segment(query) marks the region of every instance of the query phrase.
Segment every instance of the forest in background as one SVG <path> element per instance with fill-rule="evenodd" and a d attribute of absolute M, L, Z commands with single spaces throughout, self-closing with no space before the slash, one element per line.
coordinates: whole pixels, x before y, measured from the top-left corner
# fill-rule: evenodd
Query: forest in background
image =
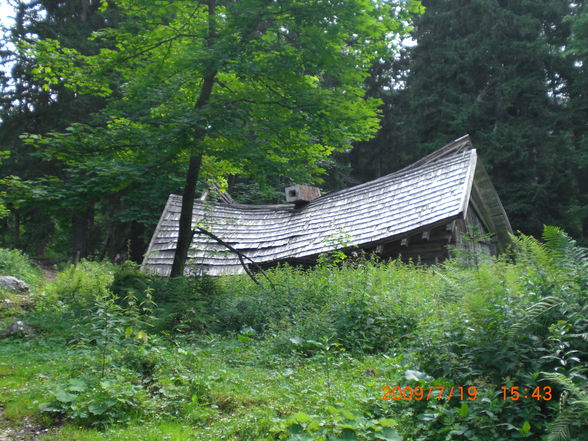
<path fill-rule="evenodd" d="M 321 110 L 333 128 L 296 126 L 299 108 L 279 108 L 235 107 L 223 112 L 219 125 L 236 127 L 245 114 L 264 122 L 270 114 L 282 119 L 282 124 L 269 127 L 274 143 L 288 139 L 273 162 L 264 162 L 256 151 L 238 143 L 241 137 L 264 127 L 242 127 L 221 135 L 226 142 L 212 146 L 216 156 L 205 162 L 196 193 L 203 191 L 205 178 L 221 183 L 239 203 L 282 202 L 282 188 L 293 183 L 315 183 L 327 192 L 363 182 L 391 172 L 458 137 L 469 132 L 497 188 L 514 229 L 537 236 L 545 223 L 560 226 L 585 245 L 588 235 L 588 9 L 583 1 L 480 0 L 442 1 L 413 2 L 397 2 L 404 7 L 387 24 L 404 44 L 378 48 L 382 55 L 373 61 L 368 76 L 360 79 L 366 95 L 349 105 L 334 83 L 358 81 L 349 68 L 341 78 L 322 78 L 332 106 Z M 173 145 L 198 136 L 203 114 L 176 99 L 179 91 L 189 89 L 191 79 L 167 70 L 191 61 L 186 54 L 200 54 L 185 45 L 166 54 L 165 45 L 138 61 L 126 59 L 124 69 L 107 72 L 96 60 L 113 60 L 129 47 L 159 37 L 182 16 L 184 2 L 142 2 L 54 1 L 16 2 L 15 24 L 5 31 L 1 56 L 4 66 L 0 107 L 0 244 L 49 259 L 89 256 L 114 259 L 117 255 L 140 261 L 169 193 L 182 193 L 189 154 Z M 245 94 L 252 92 L 234 79 L 261 74 L 254 69 L 279 69 L 276 59 L 262 58 L 258 66 L 241 61 L 239 75 L 224 81 L 223 90 L 240 87 L 239 104 L 248 105 Z M 298 137 L 313 137 L 314 130 L 333 140 L 330 152 L 314 152 Z M 296 58 L 307 69 L 329 67 L 331 52 L 316 52 L 316 60 Z M 272 24 L 257 20 L 244 9 L 238 27 L 255 26 L 260 35 Z M 343 8 L 367 4 L 360 2 L 326 2 L 326 8 L 340 7 L 340 15 L 354 12 Z M 264 2 L 251 1 L 238 4 L 219 2 L 219 7 L 254 9 Z M 292 87 L 281 85 L 275 96 L 306 96 Z M 300 10 L 300 35 L 310 31 L 308 11 Z M 379 128 L 375 130 L 370 107 L 376 103 L 380 110 Z M 246 166 L 229 165 L 229 155 L 237 156 Z M 355 139 L 352 150 L 341 138 Z M 216 99 L 227 105 L 229 92 Z M 141 5 L 155 8 L 142 15 Z M 41 49 L 31 50 L 32 43 L 40 43 Z M 149 16 L 162 22 L 152 26 Z M 288 72 L 278 72 L 285 81 Z"/>

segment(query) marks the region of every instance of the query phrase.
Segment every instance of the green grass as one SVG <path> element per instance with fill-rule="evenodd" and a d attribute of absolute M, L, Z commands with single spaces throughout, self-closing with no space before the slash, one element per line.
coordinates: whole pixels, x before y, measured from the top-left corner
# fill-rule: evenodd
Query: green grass
<path fill-rule="evenodd" d="M 198 432 L 198 429 L 178 422 L 151 422 L 153 423 L 131 425 L 124 428 L 110 429 L 103 432 L 71 426 L 67 426 L 43 438 L 44 441 L 126 441 L 130 440 L 137 441 L 190 441 L 203 439 Z"/>
<path fill-rule="evenodd" d="M 25 417 L 33 417 L 37 420 L 47 422 L 48 418 L 39 411 L 39 404 L 45 397 L 44 391 L 50 378 L 62 374 L 68 367 L 67 360 L 70 355 L 68 349 L 61 344 L 53 343 L 41 340 L 23 341 L 10 339 L 0 340 L 0 402 L 4 409 L 4 417 L 16 425 Z"/>
<path fill-rule="evenodd" d="M 338 365 L 328 374 L 324 362 L 314 358 L 283 360 L 280 366 L 268 366 L 269 360 L 264 360 L 268 348 L 265 342 L 244 343 L 234 338 L 212 340 L 205 344 L 183 346 L 183 350 L 189 354 L 183 362 L 193 375 L 205 380 L 210 388 L 198 403 L 189 403 L 183 407 L 179 421 L 168 420 L 131 423 L 125 426 L 108 427 L 105 431 L 68 424 L 47 435 L 46 440 L 157 440 L 266 439 L 274 439 L 271 431 L 276 431 L 276 421 L 297 411 L 314 412 L 328 405 L 355 406 L 364 401 L 378 401 L 382 384 L 392 382 L 384 374 L 400 378 L 403 371 L 388 359 L 381 357 L 368 357 L 360 361 L 344 355 L 335 360 Z M 50 345 L 9 341 L 0 345 L 0 355 L 4 361 L 0 366 L 0 387 L 3 391 L 1 401 L 5 409 L 5 416 L 15 423 L 27 415 L 43 419 L 38 407 L 46 398 L 45 393 L 50 377 L 63 375 L 70 367 L 67 362 L 72 355 L 59 344 Z M 368 369 L 379 370 L 381 378 L 362 375 Z"/>

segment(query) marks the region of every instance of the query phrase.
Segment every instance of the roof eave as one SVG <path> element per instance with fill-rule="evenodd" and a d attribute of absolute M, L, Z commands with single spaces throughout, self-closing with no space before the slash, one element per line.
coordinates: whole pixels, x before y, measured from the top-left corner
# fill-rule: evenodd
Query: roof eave
<path fill-rule="evenodd" d="M 157 224 L 146 252 L 140 268 L 144 271 L 148 266 L 148 261 L 150 256 L 153 252 L 153 248 L 156 240 L 160 231 L 161 226 L 163 222 L 171 204 L 173 200 L 176 195 L 170 194 Z"/>
<path fill-rule="evenodd" d="M 495 188 L 491 181 L 490 177 L 483 164 L 480 158 L 476 164 L 471 197 L 476 196 L 479 207 L 481 211 L 480 215 L 483 217 L 483 221 L 490 226 L 496 235 L 498 252 L 503 252 L 511 242 L 511 236 L 513 232 L 510 222 Z"/>

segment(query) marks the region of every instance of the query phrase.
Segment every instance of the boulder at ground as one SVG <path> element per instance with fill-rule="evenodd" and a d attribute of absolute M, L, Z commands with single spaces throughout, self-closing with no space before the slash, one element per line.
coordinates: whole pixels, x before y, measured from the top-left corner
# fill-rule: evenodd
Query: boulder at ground
<path fill-rule="evenodd" d="M 19 320 L 14 322 L 5 329 L 0 332 L 0 338 L 13 337 L 26 338 L 34 336 L 33 329 L 29 325 L 24 322 Z"/>
<path fill-rule="evenodd" d="M 14 291 L 18 291 L 25 292 L 29 291 L 29 287 L 27 283 L 15 277 L 11 276 L 0 276 L 0 288 L 9 290 Z"/>

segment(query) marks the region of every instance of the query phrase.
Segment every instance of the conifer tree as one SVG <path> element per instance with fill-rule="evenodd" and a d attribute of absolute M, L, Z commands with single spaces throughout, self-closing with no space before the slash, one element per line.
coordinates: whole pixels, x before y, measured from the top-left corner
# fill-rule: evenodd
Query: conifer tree
<path fill-rule="evenodd" d="M 426 13 L 417 18 L 413 35 L 417 46 L 407 50 L 405 63 L 388 75 L 388 84 L 394 84 L 394 76 L 405 75 L 405 87 L 375 94 L 395 104 L 384 108 L 383 128 L 375 139 L 360 146 L 354 164 L 360 177 L 362 169 L 370 171 L 375 167 L 361 165 L 369 151 L 378 152 L 380 162 L 391 165 L 385 173 L 421 156 L 468 132 L 488 168 L 515 229 L 539 235 L 543 224 L 558 224 L 578 236 L 582 207 L 579 171 L 575 166 L 584 155 L 580 146 L 585 118 L 583 110 L 586 88 L 581 79 L 583 65 L 572 68 L 579 58 L 566 55 L 566 46 L 582 47 L 581 43 L 571 43 L 570 16 L 575 14 L 576 40 L 583 34 L 580 3 L 561 0 L 425 0 Z"/>
<path fill-rule="evenodd" d="M 0 143 L 4 152 L 0 167 L 5 197 L 10 214 L 4 221 L 11 238 L 7 234 L 2 238 L 8 246 L 25 247 L 27 243 L 36 245 L 28 251 L 41 255 L 59 220 L 73 232 L 73 245 L 83 257 L 88 253 L 89 230 L 93 221 L 93 202 L 85 198 L 71 199 L 69 209 L 55 206 L 49 194 L 33 182 L 44 176 L 64 177 L 64 169 L 53 161 L 46 161 L 33 154 L 34 150 L 20 139 L 24 133 L 43 134 L 51 130 L 62 130 L 74 123 L 88 120 L 90 114 L 104 106 L 104 99 L 93 96 L 81 96 L 64 87 L 58 80 L 51 84 L 44 83 L 35 78 L 36 60 L 24 48 L 23 44 L 50 38 L 56 39 L 66 45 L 76 47 L 80 52 L 90 55 L 97 52 L 100 44 L 88 40 L 92 33 L 108 23 L 113 26 L 117 19 L 116 10 L 112 9 L 107 12 L 99 11 L 99 1 L 94 0 L 68 1 L 42 0 L 27 2 L 14 2 L 14 23 L 9 29 L 5 29 L 1 55 L 4 72 L 1 85 L 0 102 Z"/>

